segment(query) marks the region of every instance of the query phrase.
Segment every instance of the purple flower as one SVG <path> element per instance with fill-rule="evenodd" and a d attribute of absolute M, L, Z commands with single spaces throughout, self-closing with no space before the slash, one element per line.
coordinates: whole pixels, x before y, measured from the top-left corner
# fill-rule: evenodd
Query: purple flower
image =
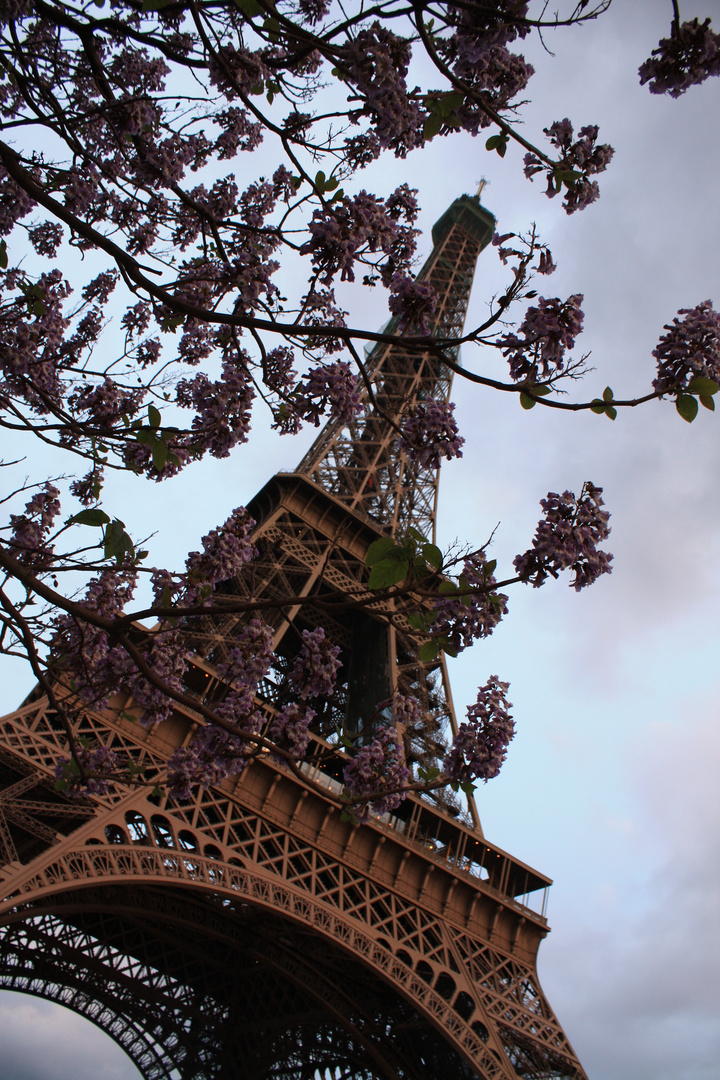
<path fill-rule="evenodd" d="M 448 595 L 440 597 L 435 604 L 435 618 L 429 629 L 433 637 L 442 638 L 447 642 L 447 649 L 455 654 L 470 646 L 474 641 L 490 636 L 507 611 L 507 595 L 496 592 L 496 579 L 489 570 L 484 552 L 480 551 L 466 559 L 458 583 L 460 595 Z"/>
<path fill-rule="evenodd" d="M 479 689 L 476 704 L 468 707 L 467 722 L 460 725 L 451 747 L 443 762 L 443 770 L 450 782 L 469 783 L 481 779 L 486 781 L 497 776 L 505 759 L 508 745 L 515 733 L 513 720 L 509 712 L 511 705 L 505 697 L 510 684 L 498 680 L 497 676 L 491 676 L 486 685 Z"/>
<path fill-rule="evenodd" d="M 597 145 L 598 125 L 588 125 L 578 130 L 578 139 L 573 143 L 573 127 L 569 119 L 565 118 L 543 130 L 559 153 L 560 161 L 551 168 L 533 153 L 526 153 L 524 160 L 525 176 L 532 180 L 536 173 L 545 171 L 547 176 L 547 196 L 552 198 L 564 188 L 564 208 L 567 214 L 583 209 L 600 197 L 598 183 L 587 178 L 605 171 L 614 154 L 613 148 L 607 144 Z"/>
<path fill-rule="evenodd" d="M 95 748 L 79 747 L 77 751 L 77 759 L 81 767 L 88 773 L 93 774 L 85 781 L 76 769 L 72 760 L 64 757 L 57 759 L 55 767 L 55 778 L 63 787 L 64 792 L 72 797 L 87 795 L 103 796 L 109 793 L 112 783 L 120 769 L 120 757 L 114 752 L 103 745 Z"/>
<path fill-rule="evenodd" d="M 20 515 L 10 514 L 11 535 L 8 544 L 11 552 L 22 564 L 38 573 L 48 569 L 52 565 L 54 557 L 53 545 L 47 544 L 47 538 L 55 519 L 60 512 L 59 490 L 48 481 L 26 504 L 25 513 Z"/>
<path fill-rule="evenodd" d="M 690 86 L 701 84 L 709 77 L 720 75 L 720 36 L 709 29 L 711 18 L 707 18 L 702 24 L 696 18 L 679 26 L 673 22 L 670 38 L 661 39 L 658 49 L 653 50 L 651 57 L 641 65 L 638 72 L 641 85 L 649 83 L 650 92 L 654 94 L 667 93 L 674 98 L 681 96 Z"/>
<path fill-rule="evenodd" d="M 397 156 L 404 158 L 409 150 L 423 143 L 423 114 L 417 101 L 408 95 L 406 78 L 411 57 L 411 46 L 407 39 L 399 37 L 375 22 L 369 28 L 360 30 L 354 39 L 344 46 L 342 53 L 342 64 L 347 73 L 348 82 L 354 85 L 365 105 L 352 116 L 356 119 L 363 114 L 369 116 L 380 148 L 393 148 Z"/>
<path fill-rule="evenodd" d="M 247 687 L 254 690 L 269 671 L 273 654 L 273 634 L 271 628 L 259 619 L 253 618 L 234 636 L 233 645 L 228 654 L 228 662 L 218 664 L 218 672 L 221 678 L 234 689 Z"/>
<path fill-rule="evenodd" d="M 464 440 L 459 434 L 453 414 L 455 408 L 454 404 L 429 398 L 419 400 L 402 424 L 402 433 L 399 440 L 399 448 L 423 468 L 438 469 L 442 457 L 449 460 L 455 457 L 461 457 Z"/>
<path fill-rule="evenodd" d="M 310 740 L 309 731 L 309 726 L 316 714 L 310 707 L 296 703 L 289 703 L 282 707 L 271 723 L 268 733 L 270 739 L 280 748 L 288 752 L 294 760 L 301 760 L 304 756 Z"/>
<path fill-rule="evenodd" d="M 205 789 L 220 782 L 228 776 L 242 772 L 254 745 L 253 741 L 230 733 L 214 725 L 201 727 L 188 747 L 181 747 L 174 751 L 168 761 L 168 790 L 171 797 L 180 800 L 186 800 L 191 797 L 193 785 L 199 785 Z M 245 718 L 244 729 L 249 734 L 258 735 L 262 724 L 260 715 L 257 711 Z"/>
<path fill-rule="evenodd" d="M 665 326 L 666 334 L 660 338 L 659 344 L 652 354 L 658 362 L 658 376 L 653 383 L 654 389 L 662 393 L 676 393 L 684 391 L 694 376 L 703 376 L 720 384 L 720 314 L 714 310 L 711 300 L 707 300 L 692 309 L 680 309 L 677 316 L 671 324 Z"/>
<path fill-rule="evenodd" d="M 344 770 L 345 791 L 350 803 L 350 809 L 360 821 L 367 821 L 370 811 L 380 814 L 396 809 L 406 796 L 403 789 L 411 779 L 410 772 L 405 763 L 401 744 L 395 725 L 382 726 L 371 741 L 360 748 Z"/>
<path fill-rule="evenodd" d="M 406 275 L 395 273 L 392 278 L 390 285 L 391 296 L 388 303 L 391 313 L 399 319 L 399 331 L 405 331 L 414 326 L 421 335 L 430 335 L 429 320 L 436 310 L 438 298 L 437 292 L 432 286 L 416 280 Z"/>
<path fill-rule="evenodd" d="M 302 699 L 319 696 L 331 697 L 334 692 L 337 674 L 342 665 L 338 658 L 341 647 L 333 645 L 328 641 L 322 628 L 318 627 L 314 630 L 303 630 L 301 648 L 291 667 L 289 678 L 290 684 Z"/>
<path fill-rule="evenodd" d="M 395 271 L 408 268 L 416 246 L 416 231 L 398 223 L 401 215 L 411 222 L 418 209 L 406 184 L 385 201 L 363 191 L 353 198 L 348 196 L 314 211 L 309 227 L 311 238 L 300 247 L 301 254 L 312 254 L 313 266 L 320 273 L 323 284 L 330 284 L 335 274 L 340 271 L 342 280 L 354 281 L 355 277 L 354 263 L 361 258 L 367 262 L 369 254 L 379 252 L 386 257 L 378 265 L 383 282 L 389 284 Z"/>
<path fill-rule="evenodd" d="M 257 552 L 250 538 L 255 522 L 242 506 L 234 511 L 221 528 L 213 530 L 202 539 L 203 552 L 191 552 L 186 561 L 189 589 L 189 593 L 197 599 L 204 586 L 210 588 L 222 582 L 236 577 L 245 565 L 256 557 Z M 193 602 L 189 595 L 188 602 Z"/>
<path fill-rule="evenodd" d="M 564 303 L 558 298 L 546 299 L 540 296 L 537 306 L 529 307 L 517 331 L 498 338 L 496 344 L 508 359 L 511 378 L 516 381 L 525 380 L 535 383 L 548 376 L 554 367 L 556 371 L 563 371 L 565 351 L 574 347 L 576 337 L 582 330 L 584 315 L 580 307 L 583 300 L 583 294 L 571 295 Z"/>
<path fill-rule="evenodd" d="M 599 549 L 597 545 L 609 536 L 609 513 L 603 510 L 602 489 L 586 481 L 578 500 L 572 492 L 567 491 L 561 496 L 552 492 L 540 502 L 545 516 L 538 524 L 532 549 L 515 558 L 514 567 L 521 580 L 532 583 L 534 587 L 540 587 L 549 575 L 556 579 L 564 568 L 572 570 L 574 577 L 570 583 L 577 591 L 591 584 L 603 574 L 611 572 L 612 555 Z"/>

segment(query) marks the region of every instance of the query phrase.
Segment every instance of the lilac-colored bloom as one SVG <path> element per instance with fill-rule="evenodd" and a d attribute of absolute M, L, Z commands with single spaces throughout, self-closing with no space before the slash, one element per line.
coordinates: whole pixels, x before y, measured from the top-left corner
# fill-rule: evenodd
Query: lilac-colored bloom
<path fill-rule="evenodd" d="M 488 571 L 486 557 L 483 551 L 479 551 L 465 560 L 458 584 L 461 595 L 447 595 L 439 597 L 435 603 L 435 618 L 429 629 L 433 637 L 445 639 L 449 650 L 458 653 L 471 645 L 474 641 L 490 636 L 507 611 L 507 595 L 496 592 L 496 578 Z"/>
<path fill-rule="evenodd" d="M 443 771 L 450 782 L 469 783 L 481 779 L 486 781 L 497 776 L 505 759 L 508 745 L 514 735 L 514 722 L 508 710 L 512 707 L 505 697 L 510 684 L 498 680 L 497 676 L 491 676 L 487 683 L 479 689 L 476 704 L 468 707 L 467 722 L 460 725 L 451 747 L 443 762 Z"/>
<path fill-rule="evenodd" d="M 709 29 L 711 20 L 707 18 L 702 24 L 696 18 L 679 26 L 673 24 L 670 38 L 661 39 L 658 49 L 653 50 L 651 57 L 641 65 L 638 72 L 641 85 L 649 83 L 650 92 L 654 94 L 668 93 L 673 98 L 679 97 L 691 86 L 701 84 L 709 77 L 720 75 L 720 36 Z"/>
<path fill-rule="evenodd" d="M 381 727 L 371 741 L 362 746 L 344 769 L 345 790 L 350 802 L 350 808 L 360 821 L 366 821 L 370 811 L 380 814 L 396 809 L 406 796 L 403 789 L 411 779 L 410 772 L 405 763 L 401 744 L 395 725 L 388 725 Z"/>
<path fill-rule="evenodd" d="M 705 376 L 720 385 L 720 313 L 715 311 L 711 301 L 707 300 L 692 309 L 681 309 L 672 323 L 663 328 L 668 332 L 661 337 L 658 345 L 652 354 L 658 362 L 658 376 L 653 383 L 654 389 L 662 393 L 677 393 L 685 390 L 694 376 Z"/>
<path fill-rule="evenodd" d="M 304 757 L 310 740 L 309 731 L 309 726 L 316 714 L 313 709 L 304 704 L 292 702 L 283 706 L 272 721 L 268 733 L 269 737 L 279 748 L 289 753 L 293 759 L 300 760 Z"/>
<path fill-rule="evenodd" d="M 451 403 L 430 398 L 419 400 L 402 424 L 402 433 L 399 440 L 399 447 L 411 460 L 415 461 L 423 468 L 438 469 L 443 456 L 447 460 L 462 456 L 463 437 L 459 435 L 457 424 L 453 415 L 455 405 Z"/>
<path fill-rule="evenodd" d="M 540 501 L 545 515 L 538 524 L 532 548 L 514 559 L 514 567 L 521 580 L 532 583 L 534 587 L 540 587 L 549 575 L 556 578 L 563 569 L 570 569 L 575 575 L 570 583 L 577 591 L 591 584 L 603 574 L 611 572 L 612 555 L 598 548 L 598 544 L 609 537 L 609 513 L 603 509 L 602 490 L 588 482 L 584 485 L 579 499 L 569 490 L 560 495 L 551 492 L 546 499 Z"/>
<path fill-rule="evenodd" d="M 388 303 L 391 313 L 399 319 L 399 328 L 402 332 L 414 327 L 423 336 L 431 333 L 429 322 L 437 307 L 438 297 L 436 290 L 431 286 L 406 275 L 395 273 L 390 284 L 391 296 Z"/>
<path fill-rule="evenodd" d="M 342 665 L 339 659 L 340 647 L 330 644 L 322 627 L 311 630 L 303 630 L 302 635 L 302 646 L 290 669 L 289 682 L 293 689 L 303 700 L 309 697 L 331 697 L 334 692 L 337 674 Z"/>
<path fill-rule="evenodd" d="M 516 381 L 525 380 L 535 383 L 548 376 L 553 368 L 557 371 L 563 371 L 565 351 L 574 348 L 576 336 L 582 331 L 584 315 L 580 305 L 583 300 L 583 294 L 574 294 L 564 302 L 557 298 L 547 299 L 540 297 L 536 306 L 529 306 L 517 331 L 498 338 L 496 342 L 508 359 L 511 377 Z"/>

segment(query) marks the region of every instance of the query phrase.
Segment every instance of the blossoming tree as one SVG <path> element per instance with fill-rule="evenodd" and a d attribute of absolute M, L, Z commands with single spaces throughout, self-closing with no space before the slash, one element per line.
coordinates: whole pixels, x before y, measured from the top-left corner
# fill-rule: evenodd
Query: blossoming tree
<path fill-rule="evenodd" d="M 657 377 L 644 398 L 568 400 L 558 393 L 584 370 L 573 350 L 583 325 L 582 296 L 538 296 L 532 280 L 555 270 L 551 253 L 535 232 L 494 237 L 510 283 L 461 343 L 500 353 L 509 363 L 506 382 L 457 361 L 458 340 L 437 340 L 429 328 L 437 297 L 429 286 L 412 279 L 417 196 L 406 184 L 378 196 L 358 187 L 363 168 L 386 153 L 400 158 L 460 129 L 481 137 L 488 152 L 504 157 L 511 140 L 525 148 L 524 175 L 546 180 L 546 194 L 571 215 L 592 205 L 613 153 L 592 123 L 575 130 L 569 118 L 551 122 L 535 145 L 515 124 L 533 70 L 516 48 L 521 39 L 601 17 L 611 0 L 580 0 L 552 17 L 540 2 L 328 4 L 325 0 L 93 0 L 8 0 L 0 15 L 0 327 L 0 423 L 16 439 L 32 439 L 67 456 L 71 478 L 33 477 L 5 500 L 10 512 L 0 545 L 0 649 L 25 656 L 51 699 L 58 679 L 71 684 L 79 707 L 100 706 L 121 687 L 130 690 L 148 726 L 162 721 L 183 697 L 193 625 L 214 612 L 214 590 L 253 563 L 252 519 L 240 508 L 191 555 L 181 573 L 145 566 L 146 555 L 101 500 L 105 478 L 114 469 L 163 483 L 207 456 L 225 458 L 247 440 L 254 408 L 281 433 L 356 414 L 365 373 L 360 347 L 387 337 L 353 324 L 334 294 L 338 280 L 382 285 L 407 348 L 433 354 L 468 382 L 519 397 L 521 406 L 593 411 L 614 420 L 618 409 L 668 397 L 686 421 L 713 404 L 720 380 L 720 318 L 708 301 L 680 311 L 663 329 L 656 349 Z M 577 591 L 609 571 L 611 556 L 600 547 L 610 531 L 599 488 L 588 482 L 579 493 L 548 493 L 533 544 L 502 578 L 483 548 L 450 557 L 416 534 L 377 542 L 368 555 L 369 587 L 393 596 L 414 627 L 421 659 L 454 654 L 491 633 L 506 611 L 510 584 L 541 584 L 568 569 Z M 263 747 L 290 764 L 303 757 L 318 703 L 332 695 L 340 660 L 321 628 L 304 632 L 302 648 L 284 680 L 276 718 L 266 727 L 255 705 L 256 688 L 274 663 L 271 635 L 256 604 L 240 599 L 232 610 L 245 619 L 221 676 L 228 689 L 191 745 L 173 755 L 166 783 L 177 798 L 240 769 Z M 403 759 L 396 725 L 414 722 L 417 701 L 399 696 L 378 704 L 373 732 L 354 748 L 345 773 L 346 798 L 357 817 L 394 807 L 408 790 L 472 784 L 497 775 L 513 732 L 505 684 L 494 677 L 482 687 L 438 769 L 412 777 Z M 674 2 L 670 34 L 639 69 L 640 83 L 675 97 L 720 71 L 720 37 L 698 19 L 683 23 Z M 398 432 L 399 446 L 428 468 L 462 452 L 452 404 L 423 399 L 410 405 Z M 68 757 L 58 762 L 58 783 L 68 791 L 103 790 L 118 775 L 127 780 L 127 764 L 105 749 L 76 744 L 67 707 L 55 702 L 68 734 Z M 277 157 L 273 173 L 242 187 L 233 169 L 263 144 Z M 306 268 L 296 295 L 283 296 L 278 280 L 287 259 Z M 133 594 L 144 577 L 152 590 L 151 602 L 133 607 Z"/>

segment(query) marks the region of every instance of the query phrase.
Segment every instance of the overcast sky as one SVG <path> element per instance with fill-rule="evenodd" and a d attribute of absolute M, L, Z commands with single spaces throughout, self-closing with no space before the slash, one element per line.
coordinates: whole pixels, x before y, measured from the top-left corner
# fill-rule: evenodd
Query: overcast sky
<path fill-rule="evenodd" d="M 550 490 L 579 489 L 586 478 L 603 487 L 612 518 L 613 574 L 578 596 L 562 582 L 512 594 L 509 615 L 494 637 L 451 664 L 453 695 L 460 715 L 490 673 L 510 681 L 518 733 L 501 776 L 478 792 L 480 812 L 487 837 L 554 878 L 549 913 L 552 932 L 539 950 L 540 980 L 591 1080 L 716 1080 L 720 1048 L 718 997 L 720 665 L 720 418 L 704 411 L 690 427 L 667 402 L 620 414 L 615 424 L 587 413 L 573 416 L 539 408 L 524 414 L 517 402 L 456 384 L 457 415 L 466 440 L 464 458 L 443 468 L 438 538 L 482 543 L 500 521 L 493 548 L 501 569 L 529 545 L 539 513 L 538 501 Z M 600 124 L 600 136 L 617 148 L 597 204 L 571 218 L 521 175 L 520 154 L 511 148 L 503 162 L 470 137 L 433 143 L 427 150 L 357 177 L 357 185 L 383 194 L 405 180 L 419 189 L 426 256 L 430 228 L 454 197 L 489 179 L 483 198 L 504 233 L 536 222 L 560 269 L 540 285 L 547 296 L 584 292 L 585 332 L 579 342 L 597 370 L 587 377 L 582 394 L 596 397 L 608 383 L 619 398 L 644 393 L 655 375 L 651 349 L 678 308 L 711 299 L 720 306 L 719 78 L 675 100 L 653 97 L 637 84 L 637 67 L 669 28 L 670 3 L 663 0 L 618 0 L 598 25 L 548 38 L 552 59 L 534 42 L 523 49 L 538 71 L 530 85 L 534 103 L 524 113 L 529 138 L 556 119 Z M 115 485 L 113 509 L 138 535 L 158 527 L 152 560 L 178 566 L 189 548 L 280 468 L 293 468 L 311 435 L 283 441 L 259 432 L 253 443 L 227 462 L 210 463 L 152 491 L 152 502 L 139 503 L 134 479 Z M 125 1080 L 138 1074 L 130 1064 L 98 1064 L 99 1033 L 46 1003 L 1 994 L 0 1049 L 6 1080 Z M 480 256 L 470 318 L 481 321 L 487 299 L 505 280 L 495 252 Z M 383 296 L 348 289 L 343 296 L 354 322 L 378 327 L 386 318 Z M 709 14 L 720 31 L 720 4 L 711 2 L 681 4 L 683 18 Z M 8 709 L 26 692 L 23 675 L 3 693 Z M 464 361 L 482 371 L 483 357 L 466 351 Z"/>

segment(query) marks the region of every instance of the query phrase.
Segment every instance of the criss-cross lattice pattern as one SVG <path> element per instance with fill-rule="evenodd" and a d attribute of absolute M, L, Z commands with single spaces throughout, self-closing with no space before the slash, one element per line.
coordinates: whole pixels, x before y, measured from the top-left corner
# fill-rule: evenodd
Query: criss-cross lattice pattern
<path fill-rule="evenodd" d="M 118 694 L 104 711 L 79 707 L 66 686 L 54 687 L 84 745 L 106 747 L 144 771 L 147 787 L 115 785 L 107 794 L 72 800 L 52 788 L 56 761 L 67 753 L 65 728 L 47 698 L 37 692 L 0 727 L 0 985 L 58 1000 L 95 1021 L 124 1047 L 147 1080 L 515 1080 L 584 1080 L 584 1074 L 538 983 L 534 959 L 548 923 L 533 898 L 543 895 L 550 881 L 484 840 L 472 801 L 465 819 L 456 803 L 410 796 L 397 811 L 357 828 L 343 818 L 339 799 L 345 755 L 336 739 L 338 727 L 364 733 L 378 702 L 397 692 L 417 698 L 422 719 L 402 736 L 409 765 L 436 765 L 456 724 L 444 660 L 419 663 L 410 629 L 388 600 L 368 598 L 365 556 L 374 539 L 412 527 L 434 536 L 438 470 L 419 467 L 398 450 L 397 429 L 408 409 L 424 398 L 449 399 L 451 374 L 437 350 L 461 334 L 477 255 L 489 240 L 495 222 L 474 197 L 463 196 L 434 227 L 434 249 L 420 276 L 439 292 L 430 348 L 387 327 L 396 340 L 378 344 L 365 359 L 372 390 L 356 423 L 328 424 L 296 473 L 278 474 L 250 503 L 258 556 L 245 574 L 215 591 L 215 613 L 192 626 L 194 659 L 186 679 L 185 700 L 164 723 L 149 731 L 133 720 L 140 710 L 129 694 Z M 302 630 L 322 625 L 343 663 L 333 700 L 318 709 L 307 756 L 294 772 L 261 754 L 242 772 L 180 804 L 153 790 L 175 748 L 186 745 L 225 690 L 219 671 L 247 615 L 237 612 L 237 600 L 259 601 L 274 638 L 275 664 L 258 689 L 256 704 L 268 722 L 277 714 L 284 678 L 299 649 Z"/>
<path fill-rule="evenodd" d="M 363 412 L 347 426 L 340 421 L 328 423 L 298 468 L 354 512 L 379 522 L 393 533 L 415 527 L 426 537 L 434 539 L 438 482 L 438 469 L 414 463 L 398 445 L 398 430 L 405 415 L 420 400 L 428 398 L 448 402 L 452 383 L 452 372 L 435 354 L 423 349 L 416 337 L 413 346 L 399 334 L 397 320 L 392 320 L 385 332 L 398 335 L 398 342 L 379 344 L 366 356 L 366 378 L 372 385 L 372 401 L 366 385 L 362 387 Z M 464 196 L 455 201 L 433 230 L 434 250 L 416 279 L 434 287 L 440 300 L 430 326 L 433 341 L 439 343 L 461 337 L 478 254 L 492 237 L 495 220 L 480 204 L 477 197 Z M 450 344 L 449 350 L 454 356 L 458 350 Z"/>

